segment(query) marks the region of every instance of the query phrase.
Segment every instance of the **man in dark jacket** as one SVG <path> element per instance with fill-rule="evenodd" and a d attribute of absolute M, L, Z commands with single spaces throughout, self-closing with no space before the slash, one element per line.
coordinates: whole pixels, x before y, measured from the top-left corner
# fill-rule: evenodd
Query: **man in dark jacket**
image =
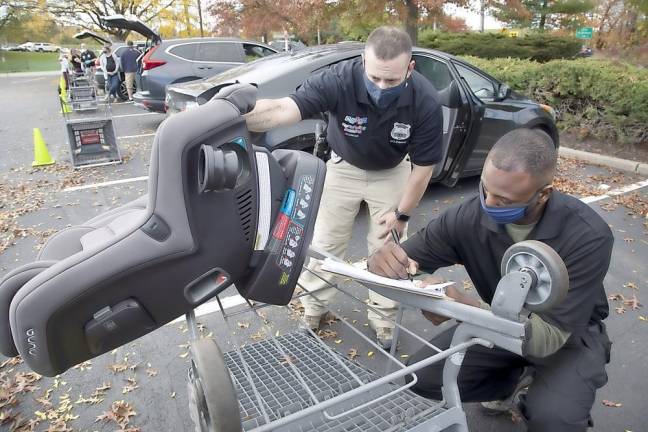
<path fill-rule="evenodd" d="M 478 307 L 489 307 L 500 277 L 500 262 L 504 253 L 512 244 L 526 239 L 541 241 L 555 250 L 565 263 L 569 277 L 569 291 L 563 302 L 547 311 L 529 314 L 530 334 L 521 357 L 498 347 L 490 349 L 479 346 L 468 348 L 457 380 L 463 402 L 487 402 L 485 408 L 492 408 L 494 401 L 511 398 L 525 369 L 535 371 L 527 394 L 514 398 L 530 432 L 584 432 L 591 422 L 590 413 L 597 389 L 607 382 L 605 367 L 610 355 L 610 344 L 603 322 L 609 312 L 603 281 L 609 267 L 614 239 L 608 225 L 592 208 L 575 198 L 555 191 L 552 184 L 557 160 L 557 151 L 551 139 L 543 132 L 521 129 L 507 133 L 497 142 L 488 155 L 481 177 L 479 195 L 449 209 L 401 246 L 392 243 L 384 246 L 369 258 L 368 267 L 371 272 L 394 278 L 405 278 L 418 267 L 429 273 L 453 264 L 463 264 L 482 300 L 455 289 L 448 289 L 447 294 L 459 302 Z M 426 397 L 440 400 L 443 364 L 435 364 L 417 372 L 418 381 L 412 390 Z M 431 341 L 433 345 L 445 350 L 449 345 L 454 327 Z M 415 362 L 437 353 L 425 348 L 411 358 Z M 436 325 L 449 318 L 425 312 L 425 316 Z"/>

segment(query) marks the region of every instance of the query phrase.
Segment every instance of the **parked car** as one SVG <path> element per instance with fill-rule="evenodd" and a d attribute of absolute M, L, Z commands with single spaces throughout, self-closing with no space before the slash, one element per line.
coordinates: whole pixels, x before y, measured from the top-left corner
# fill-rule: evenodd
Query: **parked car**
<path fill-rule="evenodd" d="M 33 44 L 30 50 L 30 51 L 37 52 L 60 52 L 62 48 L 58 46 L 50 43 L 38 43 L 38 42 Z"/>
<path fill-rule="evenodd" d="M 252 41 L 230 38 L 192 38 L 167 40 L 163 41 L 154 31 L 139 21 L 122 19 L 107 21 L 103 18 L 107 25 L 141 34 L 149 39 L 157 38 L 157 43 L 152 44 L 141 58 L 140 65 L 141 74 L 138 90 L 133 97 L 135 105 L 153 112 L 165 112 L 165 93 L 167 85 L 177 83 L 191 81 L 210 76 L 252 60 L 274 54 L 278 51 L 267 45 Z"/>
<path fill-rule="evenodd" d="M 291 39 L 275 39 L 268 44 L 279 51 L 290 51 L 295 52 L 306 48 L 306 45 L 302 42 L 297 40 Z"/>
<path fill-rule="evenodd" d="M 12 51 L 21 51 L 25 52 L 28 51 L 32 51 L 32 46 L 33 48 L 34 43 L 30 42 L 26 42 L 17 46 L 12 49 Z"/>
<path fill-rule="evenodd" d="M 93 39 L 101 44 L 111 44 L 112 48 L 118 58 L 129 47 L 124 43 L 114 43 L 108 38 L 89 31 L 84 31 L 74 35 L 74 37 L 81 40 L 90 38 Z M 98 87 L 103 90 L 105 86 L 105 80 L 102 69 L 99 63 L 99 58 L 101 54 L 101 48 L 94 53 L 98 56 L 95 62 L 96 71 L 95 72 L 95 81 Z M 121 82 L 118 94 L 119 98 L 124 101 L 128 99 L 128 95 L 125 83 L 124 73 L 120 71 L 120 78 Z M 146 47 L 146 42 L 140 42 L 135 42 L 135 46 L 143 53 Z M 134 86 L 137 90 L 138 84 L 138 80 L 135 80 Z"/>
<path fill-rule="evenodd" d="M 513 91 L 506 85 L 481 70 L 458 58 L 444 52 L 414 47 L 413 54 L 417 71 L 430 80 L 438 91 L 444 117 L 442 162 L 436 165 L 432 180 L 453 186 L 460 177 L 475 175 L 481 172 L 487 153 L 499 138 L 513 129 L 522 128 L 540 129 L 548 133 L 558 147 L 559 139 L 553 108 L 533 101 Z M 295 91 L 311 74 L 338 62 L 359 57 L 365 46 L 356 42 L 307 48 L 297 53 L 281 53 L 227 71 L 212 77 L 189 83 L 168 86 L 166 103 L 170 114 L 206 103 L 223 87 L 239 82 L 258 85 L 259 98 L 277 98 L 286 96 Z M 262 135 L 260 139 L 269 149 L 278 146 L 307 151 L 313 151 L 315 123 L 323 121 L 327 117 L 323 114 L 317 118 L 304 120 L 296 125 L 275 129 Z"/>

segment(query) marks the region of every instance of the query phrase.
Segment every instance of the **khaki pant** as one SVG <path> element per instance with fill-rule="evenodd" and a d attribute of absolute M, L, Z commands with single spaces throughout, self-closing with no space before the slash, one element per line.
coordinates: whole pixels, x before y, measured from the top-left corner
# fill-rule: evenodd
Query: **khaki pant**
<path fill-rule="evenodd" d="M 134 89 L 134 82 L 136 73 L 134 72 L 126 72 L 125 75 L 125 82 L 129 98 L 130 99 L 132 99 L 132 97 Z"/>
<path fill-rule="evenodd" d="M 350 240 L 355 219 L 359 211 L 362 200 L 367 203 L 370 215 L 369 233 L 367 238 L 369 255 L 386 241 L 378 238 L 385 225 L 379 225 L 380 217 L 395 210 L 404 193 L 411 171 L 411 164 L 407 158 L 394 168 L 385 170 L 371 171 L 360 169 L 344 161 L 333 162 L 333 158 L 327 162 L 327 173 L 322 197 L 317 217 L 312 244 L 338 257 L 344 257 Z M 396 316 L 398 303 L 369 290 L 369 298 L 373 307 L 392 319 Z M 328 286 L 325 282 L 308 271 L 303 271 L 298 283 L 309 292 Z M 325 313 L 328 309 L 309 296 L 305 296 L 301 298 L 306 315 L 318 316 Z M 395 326 L 391 323 L 370 310 L 367 316 L 373 328 Z M 336 294 L 335 287 L 319 291 L 314 295 L 327 306 Z M 327 273 L 317 273 L 332 284 L 338 283 L 339 279 Z M 318 268 L 312 260 L 307 267 L 312 270 Z"/>

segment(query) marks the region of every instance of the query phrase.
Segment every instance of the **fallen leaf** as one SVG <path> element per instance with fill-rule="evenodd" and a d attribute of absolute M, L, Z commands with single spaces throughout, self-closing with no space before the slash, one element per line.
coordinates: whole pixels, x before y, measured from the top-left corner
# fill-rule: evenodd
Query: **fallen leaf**
<path fill-rule="evenodd" d="M 359 356 L 357 349 L 353 348 L 348 350 L 347 357 L 351 360 L 353 360 Z"/>
<path fill-rule="evenodd" d="M 615 307 L 615 311 L 617 314 L 621 314 L 625 313 L 626 310 L 625 309 L 623 306 L 617 306 L 619 307 Z"/>
<path fill-rule="evenodd" d="M 374 354 L 374 352 L 373 351 L 369 351 L 367 354 L 368 357 L 372 357 Z"/>
<path fill-rule="evenodd" d="M 338 339 L 333 342 L 336 344 L 341 344 L 343 341 L 340 339 Z"/>
<path fill-rule="evenodd" d="M 284 354 L 280 360 L 281 360 L 280 363 L 281 365 L 286 366 L 290 364 L 294 364 L 297 362 L 296 358 L 290 355 L 286 354 Z"/>
<path fill-rule="evenodd" d="M 246 329 L 250 327 L 250 323 L 248 322 L 237 322 L 238 327 L 242 329 Z"/>
<path fill-rule="evenodd" d="M 186 352 L 179 355 L 179 357 L 183 359 L 187 358 L 189 354 L 189 352 Z"/>
<path fill-rule="evenodd" d="M 622 403 L 606 400 L 602 400 L 602 404 L 605 406 L 610 407 L 621 407 L 622 405 Z"/>
<path fill-rule="evenodd" d="M 333 339 L 337 337 L 337 332 L 333 330 L 327 329 L 319 329 L 316 334 L 321 338 L 324 339 Z"/>
<path fill-rule="evenodd" d="M 129 367 L 130 366 L 126 363 L 115 363 L 108 366 L 108 368 L 114 373 L 120 373 L 126 371 Z"/>
<path fill-rule="evenodd" d="M 623 303 L 624 305 L 629 307 L 633 310 L 637 310 L 641 308 L 643 306 L 638 300 L 635 294 L 633 294 L 633 298 L 624 300 Z"/>
<path fill-rule="evenodd" d="M 146 371 L 147 375 L 150 377 L 154 377 L 158 375 L 158 371 L 150 368 L 149 367 Z"/>

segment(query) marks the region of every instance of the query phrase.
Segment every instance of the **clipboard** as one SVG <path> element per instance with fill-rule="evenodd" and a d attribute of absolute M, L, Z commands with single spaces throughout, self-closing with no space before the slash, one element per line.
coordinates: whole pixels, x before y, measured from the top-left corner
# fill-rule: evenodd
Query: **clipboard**
<path fill-rule="evenodd" d="M 376 285 L 396 290 L 424 296 L 448 300 L 451 299 L 445 295 L 445 287 L 455 284 L 455 282 L 449 282 L 438 284 L 427 285 L 423 287 L 417 286 L 413 281 L 393 279 L 381 276 L 359 268 L 345 262 L 329 258 L 325 258 L 321 266 L 321 270 L 350 278 L 366 286 Z"/>

